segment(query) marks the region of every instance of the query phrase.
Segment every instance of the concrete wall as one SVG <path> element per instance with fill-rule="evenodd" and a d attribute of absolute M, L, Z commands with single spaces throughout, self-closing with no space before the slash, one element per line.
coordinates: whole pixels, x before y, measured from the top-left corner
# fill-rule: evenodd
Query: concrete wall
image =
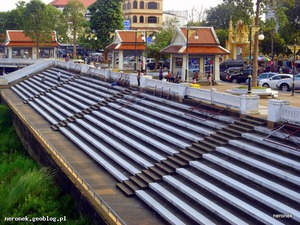
<path fill-rule="evenodd" d="M 53 159 L 46 150 L 41 142 L 33 135 L 28 127 L 23 122 L 14 111 L 11 111 L 11 115 L 14 126 L 18 135 L 29 155 L 41 166 L 49 167 L 56 172 L 54 178 L 57 184 L 62 187 L 65 192 L 72 195 L 73 198 L 77 204 L 76 208 L 80 214 L 89 216 L 93 224 L 106 224 L 103 219 L 98 213 L 95 209 L 74 184 Z M 1 100 L 2 104 L 6 104 L 2 98 Z"/>

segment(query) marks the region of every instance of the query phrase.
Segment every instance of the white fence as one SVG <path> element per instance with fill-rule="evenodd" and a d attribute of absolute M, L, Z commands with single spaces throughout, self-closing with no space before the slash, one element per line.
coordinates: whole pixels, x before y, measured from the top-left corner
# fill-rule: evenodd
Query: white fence
<path fill-rule="evenodd" d="M 238 109 L 241 113 L 245 114 L 258 113 L 258 109 L 259 97 L 255 95 L 244 95 L 238 96 L 230 94 L 218 92 L 214 89 L 210 90 L 202 90 L 204 89 L 190 87 L 188 83 L 182 83 L 178 84 L 156 80 L 146 77 L 141 78 L 141 88 L 152 88 L 156 90 L 163 91 L 172 94 L 177 94 L 181 98 L 187 97 L 209 102 L 212 104 L 216 104 L 224 106 L 230 108 L 234 108 Z M 131 78 L 130 81 L 135 81 L 137 78 Z"/>
<path fill-rule="evenodd" d="M 300 108 L 289 106 L 289 102 L 284 100 L 270 100 L 268 105 L 268 121 L 275 122 L 286 122 L 291 123 L 296 125 L 300 125 Z"/>
<path fill-rule="evenodd" d="M 39 61 L 22 69 L 15 71 L 4 76 L 3 76 L 1 80 L 4 82 L 0 84 L 8 84 L 19 79 L 30 75 L 34 73 L 38 72 L 47 68 L 54 64 L 54 60 L 45 60 L 43 61 Z"/>

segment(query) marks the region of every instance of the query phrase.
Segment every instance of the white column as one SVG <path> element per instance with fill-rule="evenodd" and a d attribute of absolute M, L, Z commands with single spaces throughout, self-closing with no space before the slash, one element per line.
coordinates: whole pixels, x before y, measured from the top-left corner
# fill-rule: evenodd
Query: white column
<path fill-rule="evenodd" d="M 32 50 L 32 59 L 37 59 L 38 53 L 37 47 L 33 47 Z"/>
<path fill-rule="evenodd" d="M 119 70 L 123 70 L 123 58 L 124 58 L 123 54 L 123 50 L 119 50 L 119 63 L 118 68 Z"/>
<path fill-rule="evenodd" d="M 182 80 L 184 81 L 188 80 L 188 77 L 186 77 L 186 71 L 187 65 L 186 61 L 187 63 L 187 58 L 186 54 L 184 54 L 182 60 L 183 58 L 182 63 Z M 188 73 L 187 74 L 188 76 Z"/>
<path fill-rule="evenodd" d="M 215 55 L 214 60 L 214 75 L 215 81 L 219 81 L 220 80 L 220 76 L 219 63 L 219 55 Z"/>
<path fill-rule="evenodd" d="M 259 96 L 255 95 L 242 95 L 240 96 L 241 100 L 240 109 L 240 113 L 245 114 L 259 114 L 258 108 L 259 106 Z"/>

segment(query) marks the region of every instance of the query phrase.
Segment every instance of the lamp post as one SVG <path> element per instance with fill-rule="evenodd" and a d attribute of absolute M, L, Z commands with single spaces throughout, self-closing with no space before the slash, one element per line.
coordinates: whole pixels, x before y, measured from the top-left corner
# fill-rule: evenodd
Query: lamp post
<path fill-rule="evenodd" d="M 145 61 L 143 65 L 143 68 L 144 70 L 147 69 L 147 64 L 148 50 L 148 46 L 147 48 L 148 43 L 148 33 L 146 28 L 145 34 L 142 37 L 142 39 L 145 43 Z M 151 39 L 151 41 L 154 41 L 156 38 L 154 34 L 153 36 L 153 33 L 150 35 L 149 36 Z"/>
<path fill-rule="evenodd" d="M 186 37 L 186 65 L 185 74 L 184 81 L 186 82 L 188 81 L 188 77 L 189 63 L 189 34 L 190 26 L 187 25 L 186 30 L 187 30 Z M 195 40 L 199 39 L 199 38 L 197 31 L 194 37 L 194 39 L 197 39 Z"/>
<path fill-rule="evenodd" d="M 185 76 L 184 81 L 187 81 L 188 79 L 188 75 L 189 61 L 188 57 L 189 57 L 188 51 L 189 43 L 189 28 L 191 27 L 187 26 L 187 30 L 186 43 L 186 65 Z"/>
<path fill-rule="evenodd" d="M 134 71 L 138 70 L 137 69 L 137 30 L 135 30 L 135 48 L 134 63 Z"/>
<path fill-rule="evenodd" d="M 296 40 L 295 38 L 294 49 L 294 54 L 293 58 L 294 56 L 293 63 L 293 69 L 292 67 L 293 71 L 293 77 L 292 90 L 292 94 L 290 95 L 294 96 L 295 90 L 295 80 L 296 70 L 295 66 L 296 52 Z"/>

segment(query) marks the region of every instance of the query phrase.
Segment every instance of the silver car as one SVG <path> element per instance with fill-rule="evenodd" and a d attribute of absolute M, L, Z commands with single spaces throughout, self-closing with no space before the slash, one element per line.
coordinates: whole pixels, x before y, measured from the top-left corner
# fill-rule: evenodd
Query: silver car
<path fill-rule="evenodd" d="M 292 78 L 293 75 L 289 74 L 280 74 L 276 75 L 272 77 L 267 79 L 263 79 L 259 81 L 259 86 L 262 86 L 268 88 L 277 88 L 277 84 L 280 80 L 288 78 Z"/>
<path fill-rule="evenodd" d="M 293 87 L 293 77 L 286 79 L 284 79 L 279 81 L 276 86 L 283 91 L 290 91 Z M 296 75 L 295 76 L 295 89 L 300 89 L 300 73 Z"/>

